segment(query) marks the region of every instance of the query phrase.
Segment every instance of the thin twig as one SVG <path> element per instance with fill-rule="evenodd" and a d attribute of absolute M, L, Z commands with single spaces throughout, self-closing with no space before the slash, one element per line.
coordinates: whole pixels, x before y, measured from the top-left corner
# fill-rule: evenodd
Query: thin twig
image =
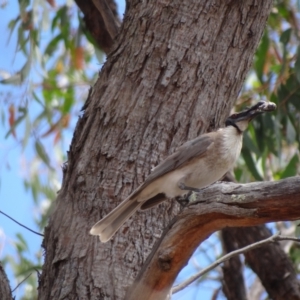
<path fill-rule="evenodd" d="M 270 237 L 242 248 L 231 252 L 225 255 L 219 259 L 214 262 L 214 263 L 203 269 L 199 272 L 192 276 L 187 280 L 180 284 L 172 288 L 172 294 L 173 294 L 183 289 L 198 279 L 204 274 L 218 266 L 220 264 L 224 262 L 232 257 L 254 249 L 259 247 L 265 244 L 278 241 L 289 240 L 297 242 L 300 242 L 300 239 L 286 236 L 280 236 L 280 232 L 278 232 Z"/>
<path fill-rule="evenodd" d="M 112 39 L 114 40 L 119 30 L 119 26 L 114 15 L 113 14 L 109 6 L 106 1 L 107 0 L 92 0 L 93 3 L 96 7 L 100 13 L 104 21 L 105 25 L 105 26 Z"/>
<path fill-rule="evenodd" d="M 20 282 L 12 291 L 11 293 L 12 293 L 25 281 L 33 274 L 31 272 L 27 277 Z"/>
<path fill-rule="evenodd" d="M 36 234 L 41 236 L 45 236 L 44 235 L 35 231 L 20 223 L 11 217 L 0 210 L 0 213 L 4 215 L 19 225 Z"/>

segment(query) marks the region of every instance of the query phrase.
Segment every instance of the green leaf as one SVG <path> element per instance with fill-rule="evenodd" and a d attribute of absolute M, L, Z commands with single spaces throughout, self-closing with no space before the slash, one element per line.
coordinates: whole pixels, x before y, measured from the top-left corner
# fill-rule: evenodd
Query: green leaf
<path fill-rule="evenodd" d="M 30 135 L 31 129 L 31 124 L 30 119 L 27 115 L 26 117 L 25 122 L 25 131 L 24 136 L 22 140 L 22 145 L 23 151 L 27 145 Z"/>
<path fill-rule="evenodd" d="M 235 168 L 234 170 L 234 174 L 237 181 L 240 182 L 243 172 L 241 168 Z"/>
<path fill-rule="evenodd" d="M 47 46 L 45 50 L 45 54 L 51 56 L 53 55 L 54 51 L 58 49 L 58 45 L 59 41 L 61 41 L 63 37 L 62 34 L 59 34 L 51 40 Z"/>
<path fill-rule="evenodd" d="M 64 101 L 63 105 L 61 110 L 63 114 L 69 113 L 72 106 L 73 106 L 74 102 L 74 92 L 73 88 L 68 88 L 65 94 Z"/>
<path fill-rule="evenodd" d="M 290 122 L 294 129 L 295 135 L 296 133 L 295 139 L 298 143 L 299 149 L 300 147 L 300 121 L 297 117 L 297 113 L 296 115 L 293 111 L 289 110 L 288 113 L 288 117 Z"/>
<path fill-rule="evenodd" d="M 37 153 L 42 160 L 47 166 L 51 168 L 50 164 L 50 160 L 46 152 L 44 146 L 39 142 L 41 141 L 37 140 L 36 139 L 35 146 Z"/>
<path fill-rule="evenodd" d="M 281 16 L 285 19 L 289 19 L 288 18 L 290 14 L 288 10 L 287 5 L 286 5 L 282 2 L 283 3 L 279 3 L 279 5 L 277 5 L 278 12 L 279 12 Z"/>
<path fill-rule="evenodd" d="M 285 46 L 289 41 L 291 36 L 292 30 L 290 27 L 289 29 L 288 29 L 284 31 L 283 32 L 280 37 L 280 42 L 284 44 Z"/>
<path fill-rule="evenodd" d="M 26 39 L 25 34 L 25 30 L 20 26 L 18 29 L 18 35 L 17 44 L 18 50 L 21 50 L 25 55 L 26 57 L 27 55 L 27 51 L 25 46 L 28 41 L 28 36 Z"/>
<path fill-rule="evenodd" d="M 257 76 L 261 83 L 263 83 L 264 82 L 263 77 L 263 72 L 267 54 L 268 53 L 269 45 L 269 40 L 268 33 L 267 30 L 264 34 L 259 46 L 259 47 L 256 52 L 256 58 L 254 66 L 256 71 Z"/>
<path fill-rule="evenodd" d="M 30 187 L 33 198 L 33 199 L 36 205 L 38 202 L 38 196 L 40 193 L 41 186 L 38 175 L 37 177 L 35 174 L 28 183 L 29 187 Z"/>
<path fill-rule="evenodd" d="M 281 84 L 278 90 L 277 96 L 278 98 L 278 102 L 280 103 L 282 102 L 286 102 L 290 94 L 289 91 L 286 86 L 282 84 L 282 86 Z"/>
<path fill-rule="evenodd" d="M 8 25 L 8 27 L 10 30 L 9 36 L 8 39 L 8 44 L 10 40 L 15 27 L 20 19 L 20 16 L 19 16 L 15 19 L 10 21 Z"/>
<path fill-rule="evenodd" d="M 252 122 L 255 130 L 255 137 L 257 145 L 259 149 L 260 153 L 263 153 L 265 148 L 265 140 L 260 137 L 266 136 L 265 135 L 265 133 L 263 123 L 263 116 L 261 115 L 257 117 L 256 117 L 254 121 Z"/>
<path fill-rule="evenodd" d="M 295 154 L 290 161 L 284 170 L 280 174 L 280 179 L 286 178 L 288 177 L 295 176 L 297 173 L 297 167 L 299 160 L 299 154 Z"/>
<path fill-rule="evenodd" d="M 40 100 L 36 93 L 33 91 L 32 94 L 34 101 L 35 99 L 37 103 L 38 102 L 44 109 L 45 107 L 44 103 Z"/>
<path fill-rule="evenodd" d="M 256 180 L 262 181 L 263 179 L 259 173 L 258 172 L 256 166 L 249 150 L 248 149 L 243 147 L 242 151 L 242 155 L 249 170 L 253 176 Z"/>
<path fill-rule="evenodd" d="M 22 111 L 19 107 L 19 112 L 22 112 L 22 116 L 21 114 L 15 121 L 13 125 L 6 134 L 5 137 L 5 139 L 8 138 L 8 137 L 14 130 L 21 121 L 25 118 L 27 114 L 27 110 L 26 108 L 22 108 Z"/>
<path fill-rule="evenodd" d="M 287 121 L 286 134 L 287 142 L 290 143 L 290 144 L 295 142 L 296 137 L 296 133 L 295 128 L 294 128 L 292 123 L 291 122 L 290 118 L 288 118 Z"/>
<path fill-rule="evenodd" d="M 289 99 L 290 103 L 292 103 L 299 112 L 300 110 L 300 99 L 298 95 L 292 95 Z"/>
<path fill-rule="evenodd" d="M 20 71 L 21 78 L 21 82 L 22 82 L 27 78 L 31 68 L 31 59 L 30 56 Z"/>
<path fill-rule="evenodd" d="M 25 251 L 26 249 L 28 252 L 28 245 L 26 241 L 23 236 L 19 233 L 17 233 L 16 236 L 18 240 L 16 244 L 17 248 L 19 252 L 20 253 Z"/>
<path fill-rule="evenodd" d="M 244 147 L 246 147 L 249 151 L 253 152 L 257 155 L 260 156 L 261 154 L 259 150 L 253 141 L 250 137 L 248 133 L 248 132 L 243 135 L 243 143 Z"/>
<path fill-rule="evenodd" d="M 294 222 L 296 226 L 295 229 L 295 236 L 298 237 L 300 236 L 300 228 L 299 224 L 300 226 L 300 221 L 298 220 Z"/>
<path fill-rule="evenodd" d="M 295 69 L 296 77 L 299 83 L 300 83 L 300 46 L 298 46 L 297 51 L 297 58 L 295 64 Z"/>
<path fill-rule="evenodd" d="M 30 4 L 30 0 L 21 0 L 17 1 L 19 2 L 20 11 L 23 12 L 24 12 L 29 5 Z"/>

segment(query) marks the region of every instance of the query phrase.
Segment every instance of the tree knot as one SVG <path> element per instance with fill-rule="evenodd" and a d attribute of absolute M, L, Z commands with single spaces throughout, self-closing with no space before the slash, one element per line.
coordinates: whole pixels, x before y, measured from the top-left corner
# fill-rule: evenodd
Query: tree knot
<path fill-rule="evenodd" d="M 158 256 L 158 264 L 161 270 L 165 271 L 169 271 L 171 268 L 173 257 L 173 253 L 169 250 L 163 249 L 165 250 L 160 251 L 159 255 Z"/>

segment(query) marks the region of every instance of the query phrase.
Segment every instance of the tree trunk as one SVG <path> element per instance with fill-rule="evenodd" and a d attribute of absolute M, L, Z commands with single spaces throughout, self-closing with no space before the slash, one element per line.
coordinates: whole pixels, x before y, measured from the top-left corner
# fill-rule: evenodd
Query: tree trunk
<path fill-rule="evenodd" d="M 45 232 L 44 246 L 45 250 L 45 261 L 39 287 L 39 299 L 122 299 L 151 251 L 154 244 L 170 221 L 179 211 L 178 204 L 168 201 L 153 209 L 137 213 L 124 225 L 110 242 L 103 244 L 96 238 L 88 234 L 91 226 L 115 207 L 143 181 L 152 168 L 184 142 L 206 131 L 211 131 L 223 124 L 241 88 L 244 79 L 250 67 L 254 53 L 262 34 L 272 1 L 252 1 L 179 0 L 153 1 L 128 1 L 126 14 L 114 50 L 110 53 L 95 85 L 91 91 L 84 107 L 85 111 L 79 119 L 68 155 L 68 162 L 64 170 L 63 184 L 56 201 L 56 206 Z"/>
<path fill-rule="evenodd" d="M 3 268 L 1 262 L 0 265 L 0 291 L 1 299 L 4 300 L 11 300 L 13 299 L 11 289 L 9 283 L 9 282 Z"/>

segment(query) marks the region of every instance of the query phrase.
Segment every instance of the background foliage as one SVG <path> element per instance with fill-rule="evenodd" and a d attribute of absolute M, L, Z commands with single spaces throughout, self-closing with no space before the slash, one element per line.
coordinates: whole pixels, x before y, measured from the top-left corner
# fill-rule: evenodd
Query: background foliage
<path fill-rule="evenodd" d="M 52 0 L 19 0 L 18 10 L 13 12 L 7 25 L 8 45 L 15 47 L 14 54 L 20 63 L 14 71 L 2 67 L 0 62 L 1 132 L 4 137 L 13 141 L 15 147 L 20 147 L 24 153 L 30 148 L 31 155 L 26 156 L 25 174 L 22 178 L 25 188 L 31 192 L 33 201 L 39 213 L 35 221 L 42 233 L 52 204 L 61 181 L 61 169 L 76 122 L 88 93 L 89 86 L 93 84 L 105 57 L 102 51 L 97 46 L 86 29 L 80 11 L 72 1 L 56 3 Z M 244 138 L 244 144 L 241 157 L 234 171 L 236 179 L 242 183 L 257 180 L 275 180 L 300 174 L 299 152 L 300 146 L 300 26 L 299 1 L 276 1 L 254 60 L 253 66 L 237 101 L 235 110 L 240 110 L 262 99 L 273 101 L 279 106 L 275 114 L 266 114 L 254 121 Z M 30 275 L 23 284 L 20 299 L 36 299 L 37 276 L 42 264 L 42 255 L 41 250 L 33 256 L 28 255 L 30 244 L 19 232 L 14 238 L 15 252 L 1 258 L 6 268 L 10 266 L 18 282 Z M 187 268 L 181 272 L 178 280 L 188 277 L 192 272 L 215 260 L 222 252 L 217 233 L 201 246 Z M 201 279 L 201 292 L 206 286 L 211 294 L 220 287 L 221 270 L 217 269 Z M 297 267 L 300 256 L 296 246 L 287 248 Z M 271 225 L 283 231 L 296 229 L 293 223 Z M 256 285 L 255 277 L 246 268 L 247 285 Z M 9 9 L 9 3 L 1 2 L 1 9 L 5 14 Z M 191 297 L 200 291 L 192 288 Z M 9 173 L 9 163 L 2 167 Z M 16 42 L 12 45 L 12 36 Z"/>

